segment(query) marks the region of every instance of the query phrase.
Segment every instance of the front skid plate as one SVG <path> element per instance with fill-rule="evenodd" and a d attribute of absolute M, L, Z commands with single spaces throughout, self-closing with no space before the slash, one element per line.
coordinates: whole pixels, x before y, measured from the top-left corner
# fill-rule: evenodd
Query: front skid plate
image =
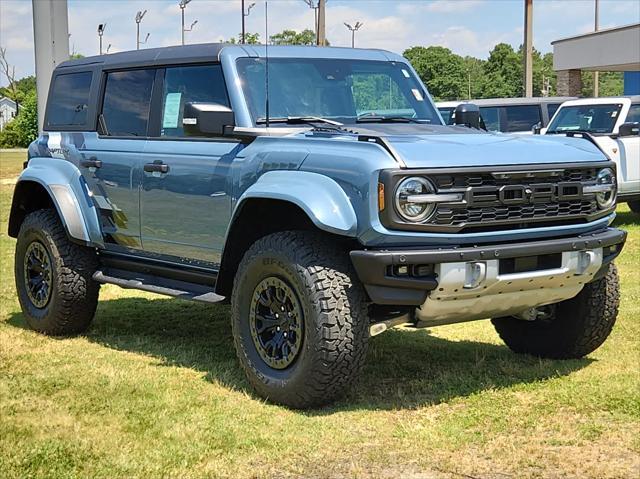
<path fill-rule="evenodd" d="M 513 315 L 534 307 L 555 303 L 575 297 L 594 276 L 603 264 L 603 248 L 584 251 L 563 252 L 560 268 L 499 275 L 499 260 L 491 260 L 478 262 L 484 264 L 481 281 L 471 277 L 474 269 L 471 262 L 442 263 L 435 268 L 439 282 L 438 288 L 430 293 L 425 302 L 416 309 L 416 316 L 419 321 L 426 323 L 446 323 Z M 469 287 L 469 282 L 474 283 L 474 287 Z"/>

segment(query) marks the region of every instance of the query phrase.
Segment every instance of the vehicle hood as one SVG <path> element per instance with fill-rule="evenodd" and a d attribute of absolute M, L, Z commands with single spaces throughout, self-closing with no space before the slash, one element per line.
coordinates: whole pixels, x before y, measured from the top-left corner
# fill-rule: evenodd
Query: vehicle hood
<path fill-rule="evenodd" d="M 414 125 L 420 128 L 405 128 L 405 133 L 399 134 L 400 128 L 410 125 L 394 125 L 393 131 L 389 131 L 388 125 L 378 125 L 385 128 L 380 129 L 367 125 L 366 129 L 358 129 L 359 134 L 377 135 L 385 138 L 408 168 L 435 167 L 453 167 L 526 164 L 550 164 L 597 161 L 607 160 L 606 156 L 592 143 L 582 138 L 570 138 L 565 136 L 515 135 L 482 132 L 460 127 L 445 127 Z"/>

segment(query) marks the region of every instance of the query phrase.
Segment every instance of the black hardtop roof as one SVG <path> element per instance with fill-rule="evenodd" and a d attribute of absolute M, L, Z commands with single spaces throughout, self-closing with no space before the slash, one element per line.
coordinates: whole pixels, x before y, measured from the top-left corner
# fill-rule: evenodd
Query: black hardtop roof
<path fill-rule="evenodd" d="M 217 61 L 220 50 L 231 44 L 219 43 L 207 43 L 190 45 L 153 48 L 121 52 L 110 54 L 92 56 L 65 61 L 56 68 L 63 69 L 87 66 L 91 67 L 100 66 L 104 68 L 129 68 L 139 66 L 148 66 L 178 63 L 193 63 Z"/>

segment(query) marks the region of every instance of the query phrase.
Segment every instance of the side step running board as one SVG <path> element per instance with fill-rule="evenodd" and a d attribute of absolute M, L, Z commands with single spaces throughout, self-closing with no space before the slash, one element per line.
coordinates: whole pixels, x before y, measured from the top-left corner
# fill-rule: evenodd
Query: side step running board
<path fill-rule="evenodd" d="M 210 286 L 203 285 L 149 275 L 142 273 L 123 270 L 112 268 L 104 268 L 94 273 L 93 278 L 96 282 L 108 284 L 113 284 L 128 289 L 135 289 L 190 300 L 211 303 L 216 303 L 224 300 L 224 297 L 216 294 Z"/>

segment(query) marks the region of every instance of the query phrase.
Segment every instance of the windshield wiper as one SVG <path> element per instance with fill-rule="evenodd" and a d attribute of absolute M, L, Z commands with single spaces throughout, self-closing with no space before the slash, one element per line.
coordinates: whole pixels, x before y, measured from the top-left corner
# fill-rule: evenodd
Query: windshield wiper
<path fill-rule="evenodd" d="M 290 116 L 286 117 L 270 117 L 268 121 L 271 123 L 300 124 L 309 124 L 313 126 L 314 123 L 322 123 L 335 126 L 343 126 L 343 124 L 337 121 L 332 120 L 320 117 L 312 116 Z M 266 117 L 261 117 L 256 120 L 256 124 L 266 124 L 267 122 Z"/>
<path fill-rule="evenodd" d="M 412 123 L 425 124 L 430 123 L 430 120 L 424 120 L 402 116 L 390 116 L 378 115 L 367 113 L 356 118 L 356 122 L 361 123 L 369 122 L 388 123 L 398 122 L 403 123 Z"/>

